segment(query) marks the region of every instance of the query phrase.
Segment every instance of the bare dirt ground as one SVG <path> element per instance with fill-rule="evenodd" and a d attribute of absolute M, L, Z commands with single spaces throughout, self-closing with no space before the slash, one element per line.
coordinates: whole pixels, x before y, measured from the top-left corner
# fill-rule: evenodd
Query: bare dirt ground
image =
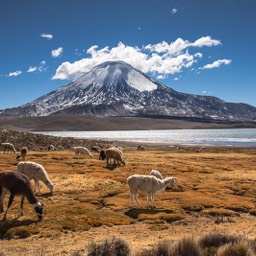
<path fill-rule="evenodd" d="M 129 243 L 134 254 L 144 248 L 149 247 L 162 240 L 177 240 L 186 236 L 200 237 L 202 235 L 217 231 L 229 234 L 242 235 L 252 239 L 256 239 L 256 162 L 255 158 L 256 148 L 226 148 L 206 147 L 199 152 L 199 147 L 180 147 L 176 149 L 163 145 L 147 145 L 145 151 L 137 151 L 134 144 L 117 144 L 123 146 L 123 155 L 126 161 L 126 166 L 107 166 L 105 161 L 98 160 L 98 153 L 93 152 L 93 159 L 76 159 L 72 150 L 56 151 L 29 151 L 27 159 L 42 164 L 48 172 L 50 178 L 56 185 L 53 195 L 49 194 L 47 187 L 41 182 L 42 194 L 35 194 L 40 202 L 44 204 L 45 212 L 44 220 L 37 222 L 37 217 L 27 202 L 25 202 L 25 215 L 16 220 L 19 197 L 15 201 L 10 210 L 7 221 L 0 221 L 0 251 L 8 255 L 71 255 L 78 251 L 86 253 L 89 244 L 93 241 L 97 242 L 113 236 L 123 239 Z M 174 187 L 155 196 L 156 209 L 146 209 L 146 196 L 140 195 L 139 199 L 144 208 L 132 208 L 128 188 L 126 181 L 127 177 L 135 173 L 142 174 L 148 174 L 152 168 L 160 171 L 164 177 L 171 176 L 177 177 L 177 182 Z M 17 166 L 16 154 L 4 154 L 0 151 L 0 170 L 9 169 L 15 170 Z"/>

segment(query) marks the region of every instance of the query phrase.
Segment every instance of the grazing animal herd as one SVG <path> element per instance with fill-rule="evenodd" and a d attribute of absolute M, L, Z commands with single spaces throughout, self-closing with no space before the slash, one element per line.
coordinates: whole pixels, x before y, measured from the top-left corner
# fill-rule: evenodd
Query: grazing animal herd
<path fill-rule="evenodd" d="M 4 170 L 0 171 L 0 213 L 4 213 L 3 217 L 4 221 L 15 196 L 21 196 L 20 205 L 19 216 L 23 216 L 23 203 L 25 198 L 26 198 L 36 213 L 40 221 L 43 217 L 43 206 L 36 198 L 35 194 L 37 189 L 41 195 L 40 185 L 40 181 L 45 184 L 52 195 L 55 186 L 50 180 L 46 170 L 42 165 L 35 162 L 25 160 L 28 151 L 27 147 L 21 147 L 19 153 L 16 157 L 17 160 L 22 159 L 22 161 L 18 163 L 17 170 L 13 171 L 9 170 Z M 147 195 L 146 207 L 149 208 L 149 201 L 153 202 L 151 207 L 155 207 L 154 199 L 155 194 L 165 190 L 167 186 L 173 186 L 177 179 L 174 177 L 169 177 L 163 178 L 162 174 L 159 171 L 152 169 L 148 175 L 133 174 L 127 178 L 127 183 L 129 187 L 132 205 L 134 208 L 134 199 L 141 208 L 138 198 L 138 192 L 143 193 Z M 122 148 L 115 147 L 111 147 L 104 150 L 97 146 L 93 146 L 91 150 L 99 153 L 99 160 L 107 160 L 107 166 L 112 164 L 112 159 L 114 165 L 125 166 L 125 161 L 123 158 Z M 86 157 L 94 158 L 92 154 L 86 147 L 73 147 L 74 155 L 75 158 Z M 3 153 L 7 154 L 11 152 L 13 153 L 17 152 L 13 144 L 9 143 L 0 143 L 3 147 Z M 3 203 L 4 199 L 8 192 L 10 193 L 7 208 L 4 212 Z M 55 150 L 55 146 L 51 145 L 48 148 L 49 152 Z M 145 146 L 138 146 L 137 151 L 145 150 Z M 34 179 L 34 188 L 32 187 L 31 180 Z M 63 150 L 62 145 L 60 150 Z"/>

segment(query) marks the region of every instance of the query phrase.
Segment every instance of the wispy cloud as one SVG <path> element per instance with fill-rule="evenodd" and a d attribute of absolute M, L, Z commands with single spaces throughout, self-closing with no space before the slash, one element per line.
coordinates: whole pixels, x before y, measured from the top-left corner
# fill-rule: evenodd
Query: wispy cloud
<path fill-rule="evenodd" d="M 170 10 L 171 14 L 176 14 L 178 11 L 178 9 L 174 8 L 173 8 Z"/>
<path fill-rule="evenodd" d="M 207 95 L 212 94 L 212 92 L 204 90 L 203 92 L 202 90 L 202 94 Z"/>
<path fill-rule="evenodd" d="M 61 47 L 57 48 L 59 49 L 52 50 L 51 54 L 53 58 L 57 58 L 58 57 L 62 54 L 63 50 L 63 48 Z"/>
<path fill-rule="evenodd" d="M 227 65 L 231 64 L 232 61 L 229 59 L 222 59 L 218 60 L 213 62 L 213 63 L 205 65 L 205 66 L 198 68 L 201 69 L 211 69 L 220 67 L 222 65 Z"/>
<path fill-rule="evenodd" d="M 35 65 L 33 68 L 31 65 L 27 71 L 29 73 L 35 72 L 37 69 L 37 67 Z"/>
<path fill-rule="evenodd" d="M 48 34 L 45 33 L 41 34 L 42 39 L 43 38 L 47 38 L 46 39 L 50 40 L 54 37 L 53 36 L 52 34 Z"/>
<path fill-rule="evenodd" d="M 46 65 L 46 61 L 41 61 L 39 65 L 40 66 L 30 66 L 27 71 L 28 73 L 32 73 L 37 71 L 40 72 L 45 71 L 47 69 Z"/>
<path fill-rule="evenodd" d="M 212 39 L 209 35 L 198 39 L 193 42 L 179 38 L 173 42 L 169 43 L 164 41 L 156 44 L 151 44 L 140 47 L 142 48 L 129 46 L 121 42 L 116 47 L 110 48 L 107 46 L 101 49 L 96 45 L 91 46 L 86 52 L 89 56 L 88 58 L 84 58 L 73 63 L 67 62 L 62 63 L 57 69 L 52 79 L 64 79 L 73 80 L 84 74 L 84 73 L 89 71 L 95 66 L 105 61 L 116 60 L 122 60 L 130 64 L 136 68 L 146 73 L 151 73 L 156 77 L 163 79 L 169 75 L 173 75 L 181 72 L 188 68 L 193 68 L 193 65 L 203 58 L 203 54 L 200 52 L 190 53 L 190 49 L 193 48 L 193 52 L 195 52 L 195 48 L 209 47 L 221 45 L 220 40 Z"/>
<path fill-rule="evenodd" d="M 42 60 L 44 61 L 41 61 L 39 66 L 38 67 L 38 71 L 41 72 L 47 70 L 46 61 Z"/>
<path fill-rule="evenodd" d="M 14 71 L 16 72 L 12 72 L 7 75 L 10 77 L 16 77 L 22 74 L 22 71 Z"/>

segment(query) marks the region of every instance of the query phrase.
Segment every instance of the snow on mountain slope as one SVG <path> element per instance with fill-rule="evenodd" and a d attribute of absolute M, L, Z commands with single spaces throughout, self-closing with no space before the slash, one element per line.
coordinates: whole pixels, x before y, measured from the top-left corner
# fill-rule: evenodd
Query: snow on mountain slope
<path fill-rule="evenodd" d="M 125 81 L 128 85 L 141 92 L 147 91 L 151 91 L 157 89 L 157 85 L 148 77 L 128 64 L 122 61 L 116 62 L 105 62 L 95 67 L 89 72 L 74 82 L 75 85 L 81 85 L 81 88 L 85 88 L 91 84 L 100 86 L 107 85 L 114 85 L 121 81 Z"/>

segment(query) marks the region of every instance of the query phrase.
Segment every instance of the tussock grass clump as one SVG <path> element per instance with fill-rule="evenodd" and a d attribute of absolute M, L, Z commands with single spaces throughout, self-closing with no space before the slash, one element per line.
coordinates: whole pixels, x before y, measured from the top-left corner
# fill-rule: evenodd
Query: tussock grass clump
<path fill-rule="evenodd" d="M 91 243 L 88 249 L 88 256 L 128 256 L 131 254 L 130 249 L 130 248 L 127 242 L 123 240 L 118 238 L 113 237 L 103 241 L 100 243 L 94 243 L 96 242 Z"/>
<path fill-rule="evenodd" d="M 171 241 L 163 241 L 158 243 L 158 245 L 153 248 L 147 249 L 145 249 L 137 254 L 136 256 L 201 256 L 201 249 L 197 242 L 194 239 L 190 237 L 188 238 L 184 238 L 179 241 L 175 242 Z"/>
<path fill-rule="evenodd" d="M 189 237 L 190 238 L 183 238 L 182 240 L 178 241 L 172 249 L 169 254 L 169 256 L 201 256 L 201 249 L 199 245 L 193 238 Z"/>
<path fill-rule="evenodd" d="M 243 237 L 223 234 L 216 232 L 214 233 L 205 235 L 197 240 L 191 237 L 186 237 L 176 242 L 172 241 L 161 241 L 155 247 L 145 249 L 135 255 L 138 256 L 256 256 L 256 241 L 250 240 Z"/>
<path fill-rule="evenodd" d="M 219 247 L 226 244 L 230 243 L 234 243 L 238 241 L 239 238 L 236 236 L 223 234 L 221 233 L 215 232 L 213 233 L 204 235 L 199 241 L 199 243 L 202 248 Z"/>
<path fill-rule="evenodd" d="M 255 248 L 253 248 L 251 241 L 247 240 L 240 240 L 235 243 L 230 243 L 220 248 L 218 252 L 218 256 L 255 256 L 256 254 Z"/>
<path fill-rule="evenodd" d="M 147 248 L 138 253 L 136 256 L 169 256 L 171 246 L 172 246 L 173 241 L 169 241 L 165 240 L 167 241 L 160 241 L 157 245 L 152 248 Z"/>

